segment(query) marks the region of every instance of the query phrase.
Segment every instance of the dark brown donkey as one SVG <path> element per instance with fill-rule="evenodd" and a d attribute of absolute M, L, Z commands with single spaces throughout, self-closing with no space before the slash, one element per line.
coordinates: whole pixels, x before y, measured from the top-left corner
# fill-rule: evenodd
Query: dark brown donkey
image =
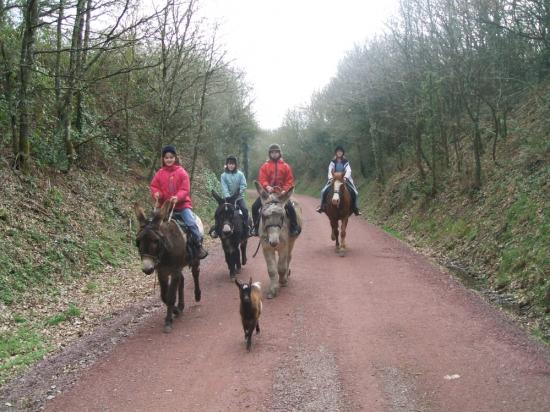
<path fill-rule="evenodd" d="M 161 298 L 167 307 L 164 329 L 165 334 L 171 332 L 173 315 L 177 316 L 184 310 L 184 286 L 183 269 L 187 266 L 191 266 L 194 283 L 194 289 L 195 301 L 201 301 L 201 291 L 199 285 L 200 259 L 189 261 L 187 250 L 187 238 L 183 231 L 174 220 L 166 221 L 171 206 L 167 201 L 161 209 L 155 209 L 148 218 L 145 217 L 143 209 L 136 204 L 135 211 L 140 227 L 136 237 L 136 242 L 142 262 L 142 269 L 145 274 L 152 274 L 156 269 L 160 286 Z M 177 292 L 178 302 L 176 307 L 176 293 Z"/>
<path fill-rule="evenodd" d="M 346 253 L 346 231 L 349 217 L 352 213 L 352 198 L 344 178 L 344 172 L 332 172 L 333 179 L 331 187 L 328 191 L 327 196 L 327 202 L 325 211 L 330 221 L 331 227 L 331 239 L 336 242 L 336 253 L 343 257 Z M 341 225 L 339 230 L 339 221 L 341 221 Z"/>

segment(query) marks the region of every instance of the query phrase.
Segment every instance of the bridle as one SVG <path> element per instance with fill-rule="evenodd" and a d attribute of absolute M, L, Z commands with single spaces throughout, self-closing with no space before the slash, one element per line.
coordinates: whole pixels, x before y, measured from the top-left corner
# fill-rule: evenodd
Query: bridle
<path fill-rule="evenodd" d="M 271 202 L 266 202 L 262 207 L 262 211 L 263 211 L 266 206 L 268 207 L 272 205 L 278 205 L 278 204 L 282 205 L 283 212 L 280 214 L 278 222 L 265 224 L 262 226 L 266 229 L 268 229 L 272 227 L 277 227 L 280 231 L 282 228 L 284 223 L 285 215 L 284 204 L 281 203 L 283 202 L 277 201 L 269 201 Z M 274 216 L 270 216 L 266 219 L 262 212 L 262 221 L 263 223 L 265 219 L 266 220 L 268 221 Z"/>
<path fill-rule="evenodd" d="M 236 208 L 236 204 L 232 204 L 228 202 L 225 202 L 219 206 L 223 206 L 226 212 L 232 210 L 232 215 L 230 219 L 224 219 L 220 222 L 216 222 L 216 229 L 219 234 L 220 238 L 225 238 L 229 237 L 234 233 L 234 229 L 233 216 L 235 212 Z M 229 226 L 230 230 L 229 232 L 223 232 L 223 227 L 226 223 Z M 221 223 L 221 228 L 220 226 Z"/>
<path fill-rule="evenodd" d="M 163 237 L 158 232 L 154 230 L 152 226 L 153 222 L 153 218 L 148 218 L 146 223 L 139 231 L 136 236 L 136 245 L 141 258 L 146 257 L 151 259 L 154 263 L 155 269 L 159 263 L 166 252 L 166 245 Z M 159 244 L 159 251 L 157 256 L 152 255 L 144 253 L 141 253 L 139 246 L 140 241 L 143 237 L 146 231 L 150 231 L 158 238 Z"/>

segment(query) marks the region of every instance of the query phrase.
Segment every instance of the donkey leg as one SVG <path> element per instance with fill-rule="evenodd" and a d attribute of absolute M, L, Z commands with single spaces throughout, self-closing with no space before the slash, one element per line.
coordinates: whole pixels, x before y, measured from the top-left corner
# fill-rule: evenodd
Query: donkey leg
<path fill-rule="evenodd" d="M 167 302 L 167 297 L 168 283 L 166 277 L 164 276 L 159 272 L 158 274 L 158 278 L 160 289 L 160 295 L 162 302 L 166 304 Z"/>
<path fill-rule="evenodd" d="M 263 248 L 263 253 L 267 264 L 267 268 L 270 280 L 270 286 L 267 294 L 267 298 L 270 299 L 274 297 L 278 294 L 279 288 L 277 277 L 278 272 L 277 265 L 277 259 L 274 251 L 269 248 Z"/>
<path fill-rule="evenodd" d="M 177 306 L 174 311 L 174 314 L 177 316 L 183 312 L 184 308 L 184 283 L 183 268 L 180 273 L 182 274 L 179 278 L 178 289 L 178 302 Z"/>
<path fill-rule="evenodd" d="M 247 261 L 246 251 L 247 245 L 247 240 L 245 240 L 240 244 L 241 256 L 241 261 L 243 266 L 246 265 Z"/>
<path fill-rule="evenodd" d="M 241 268 L 240 251 L 238 245 L 236 246 L 234 253 L 234 258 L 236 270 L 235 271 L 236 274 L 240 274 L 241 272 Z"/>
<path fill-rule="evenodd" d="M 198 302 L 201 300 L 201 293 L 199 281 L 200 269 L 200 261 L 196 261 L 192 266 L 192 272 L 194 283 L 194 291 L 195 301 Z"/>
<path fill-rule="evenodd" d="M 284 252 L 286 253 L 281 254 L 280 252 L 279 257 L 278 264 L 277 266 L 279 278 L 279 285 L 284 287 L 287 286 L 288 280 L 288 276 L 287 278 L 289 267 L 289 258 L 288 253 Z"/>
<path fill-rule="evenodd" d="M 175 307 L 176 295 L 178 284 L 179 275 L 172 275 L 168 286 L 167 295 L 167 303 L 166 301 L 167 311 L 164 327 L 164 332 L 169 334 L 172 330 L 173 313 Z"/>

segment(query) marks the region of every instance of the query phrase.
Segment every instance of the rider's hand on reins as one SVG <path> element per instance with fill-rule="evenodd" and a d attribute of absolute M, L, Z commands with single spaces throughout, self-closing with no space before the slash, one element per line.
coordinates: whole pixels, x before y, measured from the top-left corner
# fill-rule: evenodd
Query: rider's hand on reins
<path fill-rule="evenodd" d="M 173 204 L 176 204 L 178 199 L 177 196 L 173 196 L 170 198 L 170 202 Z"/>

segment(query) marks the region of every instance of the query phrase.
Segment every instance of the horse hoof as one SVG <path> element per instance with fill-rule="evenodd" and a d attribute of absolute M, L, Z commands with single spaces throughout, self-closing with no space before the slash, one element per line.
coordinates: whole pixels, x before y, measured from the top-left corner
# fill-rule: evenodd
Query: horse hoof
<path fill-rule="evenodd" d="M 234 275 L 230 275 L 230 281 L 234 281 L 236 278 L 236 276 Z"/>
<path fill-rule="evenodd" d="M 267 299 L 273 299 L 274 297 L 274 295 L 270 292 L 268 292 L 267 295 Z"/>
<path fill-rule="evenodd" d="M 173 310 L 173 314 L 177 317 L 181 314 L 181 310 L 179 308 L 175 307 Z"/>
<path fill-rule="evenodd" d="M 195 292 L 195 300 L 196 302 L 200 302 L 201 298 L 201 291 L 197 291 L 199 292 Z"/>
<path fill-rule="evenodd" d="M 163 331 L 165 333 L 171 333 L 172 331 L 172 325 L 165 325 Z"/>
<path fill-rule="evenodd" d="M 235 272 L 236 274 L 240 274 L 241 272 L 241 267 L 238 267 Z"/>
<path fill-rule="evenodd" d="M 288 280 L 283 280 L 285 281 L 279 281 L 279 285 L 282 287 L 287 287 L 288 285 Z"/>

